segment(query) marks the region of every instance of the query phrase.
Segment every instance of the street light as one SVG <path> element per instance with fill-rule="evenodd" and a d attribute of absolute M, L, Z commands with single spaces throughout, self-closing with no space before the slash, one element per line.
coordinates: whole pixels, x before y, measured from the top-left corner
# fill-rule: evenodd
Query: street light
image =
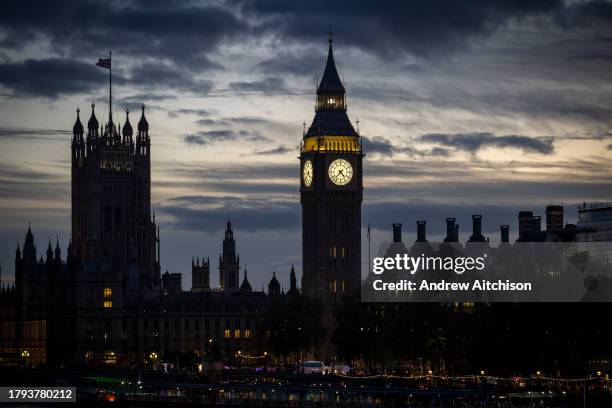
<path fill-rule="evenodd" d="M 27 350 L 23 350 L 21 354 L 22 358 L 24 358 L 26 361 L 26 368 L 29 368 L 29 362 L 30 352 Z"/>
<path fill-rule="evenodd" d="M 152 352 L 149 354 L 149 358 L 153 365 L 153 369 L 155 369 L 155 364 L 158 358 L 158 354 L 156 352 Z"/>

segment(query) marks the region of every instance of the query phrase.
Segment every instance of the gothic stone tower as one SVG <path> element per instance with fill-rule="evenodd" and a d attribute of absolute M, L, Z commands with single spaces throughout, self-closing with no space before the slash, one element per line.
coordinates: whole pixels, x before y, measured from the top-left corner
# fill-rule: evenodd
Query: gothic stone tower
<path fill-rule="evenodd" d="M 203 257 L 201 266 L 199 256 L 195 262 L 192 257 L 192 293 L 198 293 L 208 291 L 210 290 L 210 263 L 208 257 L 205 261 Z"/>
<path fill-rule="evenodd" d="M 72 153 L 72 248 L 75 253 L 77 262 L 77 280 L 98 281 L 103 287 L 95 288 L 94 298 L 101 298 L 96 303 L 121 307 L 121 297 L 131 293 L 158 293 L 160 288 L 159 251 L 158 231 L 151 217 L 151 172 L 149 126 L 145 118 L 143 105 L 135 144 L 133 138 L 133 131 L 127 110 L 123 130 L 113 123 L 112 112 L 104 129 L 100 128 L 92 105 L 92 112 L 88 123 L 86 139 L 83 135 L 84 131 L 77 110 L 77 120 L 73 128 Z M 111 289 L 104 294 L 104 288 Z"/>
<path fill-rule="evenodd" d="M 231 292 L 239 290 L 239 272 L 240 266 L 239 257 L 236 252 L 236 247 L 231 224 L 228 220 L 223 243 L 223 251 L 219 258 L 219 275 L 220 287 L 226 292 Z"/>
<path fill-rule="evenodd" d="M 301 169 L 301 182 L 303 269 L 302 287 L 304 295 L 320 299 L 325 304 L 341 303 L 343 296 L 358 293 L 360 288 L 361 262 L 361 208 L 363 187 L 362 182 L 362 152 L 359 135 L 353 127 L 347 115 L 345 89 L 339 77 L 335 64 L 332 49 L 332 39 L 330 34 L 328 57 L 324 73 L 316 93 L 315 117 L 308 131 L 304 134 L 300 157 Z"/>
<path fill-rule="evenodd" d="M 53 329 L 53 332 L 66 333 L 64 340 L 73 346 L 72 360 L 81 361 L 89 355 L 101 355 L 111 350 L 120 350 L 122 346 L 121 327 L 117 312 L 145 298 L 152 298 L 160 294 L 159 231 L 151 214 L 151 167 L 149 126 L 145 117 L 143 104 L 135 142 L 127 110 L 123 128 L 114 123 L 111 110 L 106 126 L 100 127 L 92 105 L 92 113 L 87 125 L 86 135 L 77 110 L 77 119 L 73 127 L 71 183 L 72 191 L 72 241 L 69 255 L 73 260 L 70 269 L 71 306 L 64 316 L 56 315 L 54 321 L 72 321 L 69 329 Z"/>

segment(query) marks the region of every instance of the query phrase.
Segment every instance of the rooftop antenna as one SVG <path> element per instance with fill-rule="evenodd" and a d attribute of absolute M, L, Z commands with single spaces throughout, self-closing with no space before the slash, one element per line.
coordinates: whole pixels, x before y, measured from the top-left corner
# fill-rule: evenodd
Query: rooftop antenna
<path fill-rule="evenodd" d="M 305 133 L 306 124 L 305 119 L 302 124 L 303 126 L 303 136 L 305 136 L 305 135 L 306 131 Z"/>

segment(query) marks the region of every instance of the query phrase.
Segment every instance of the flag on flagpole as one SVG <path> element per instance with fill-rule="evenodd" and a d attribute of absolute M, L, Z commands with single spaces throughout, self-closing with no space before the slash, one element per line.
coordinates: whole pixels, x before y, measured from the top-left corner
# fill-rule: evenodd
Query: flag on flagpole
<path fill-rule="evenodd" d="M 102 67 L 107 69 L 111 69 L 111 60 L 110 58 L 102 59 L 104 58 L 99 58 L 99 60 L 96 64 L 97 66 Z"/>
<path fill-rule="evenodd" d="M 367 235 L 368 240 L 370 240 L 370 224 L 368 224 Z"/>

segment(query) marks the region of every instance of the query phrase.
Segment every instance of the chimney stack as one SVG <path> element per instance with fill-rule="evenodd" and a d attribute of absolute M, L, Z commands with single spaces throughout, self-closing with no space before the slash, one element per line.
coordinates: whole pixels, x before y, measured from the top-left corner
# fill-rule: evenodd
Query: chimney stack
<path fill-rule="evenodd" d="M 393 242 L 400 243 L 402 242 L 402 224 L 400 223 L 394 223 L 393 226 Z"/>
<path fill-rule="evenodd" d="M 482 235 L 482 215 L 472 215 L 473 227 L 473 235 L 475 236 Z"/>
<path fill-rule="evenodd" d="M 456 219 L 452 217 L 448 217 L 447 219 L 446 217 L 447 231 L 447 235 L 445 239 L 444 238 L 444 242 L 458 242 L 458 229 L 459 227 L 455 222 Z"/>
<path fill-rule="evenodd" d="M 421 221 L 417 221 L 417 238 L 416 242 L 427 242 L 426 235 L 426 221 L 422 220 Z"/>
<path fill-rule="evenodd" d="M 486 242 L 485 238 L 482 234 L 482 215 L 476 214 L 478 215 L 472 215 L 473 227 L 473 232 L 468 241 L 469 242 Z"/>
<path fill-rule="evenodd" d="M 501 244 L 502 243 L 506 244 L 509 243 L 509 225 L 503 224 L 505 225 L 500 225 L 501 240 Z"/>

